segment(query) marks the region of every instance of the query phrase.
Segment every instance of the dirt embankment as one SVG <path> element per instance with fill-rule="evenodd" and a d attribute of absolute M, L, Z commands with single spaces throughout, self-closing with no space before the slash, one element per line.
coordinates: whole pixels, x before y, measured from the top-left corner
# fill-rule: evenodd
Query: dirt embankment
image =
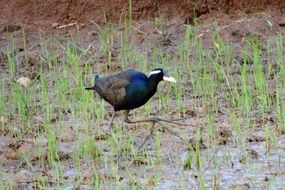
<path fill-rule="evenodd" d="M 111 0 L 107 1 L 101 0 L 49 0 L 45 1 L 37 0 L 2 0 L 0 3 L 1 10 L 0 15 L 0 25 L 13 22 L 20 22 L 31 25 L 38 26 L 49 26 L 53 23 L 68 23 L 76 21 L 86 23 L 90 20 L 93 20 L 99 23 L 103 23 L 106 18 L 112 21 L 118 21 L 128 15 L 129 5 L 130 0 Z M 162 15 L 167 18 L 179 17 L 186 20 L 193 17 L 193 13 L 197 16 L 208 13 L 212 13 L 217 11 L 221 11 L 228 13 L 238 10 L 250 13 L 267 9 L 274 9 L 282 11 L 285 7 L 285 4 L 283 0 L 254 0 L 250 1 L 246 0 L 186 0 L 181 1 L 171 0 L 132 0 L 132 19 L 144 19 Z"/>

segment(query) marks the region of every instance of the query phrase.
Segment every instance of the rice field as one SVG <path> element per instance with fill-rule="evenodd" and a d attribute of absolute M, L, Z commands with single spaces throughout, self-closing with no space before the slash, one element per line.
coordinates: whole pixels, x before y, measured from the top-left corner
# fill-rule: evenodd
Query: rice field
<path fill-rule="evenodd" d="M 65 35 L 51 35 L 41 31 L 28 34 L 24 27 L 16 33 L 6 32 L 1 48 L 0 63 L 0 189 L 215 189 L 285 189 L 285 88 L 284 37 L 281 33 L 270 37 L 253 34 L 246 35 L 237 43 L 225 40 L 220 34 L 219 27 L 215 22 L 210 32 L 202 33 L 198 20 L 192 25 L 180 25 L 170 24 L 161 17 L 149 21 L 139 22 L 128 20 L 119 24 L 108 23 L 102 27 L 92 21 L 92 27 L 86 34 L 79 30 Z M 123 111 L 115 119 L 113 132 L 108 131 L 108 125 L 113 108 L 95 94 L 83 89 L 93 84 L 95 74 L 105 76 L 131 67 L 146 73 L 157 67 L 162 67 L 169 71 L 176 80 L 176 84 L 163 83 L 159 85 L 157 94 L 146 105 L 131 112 L 131 117 L 136 119 L 154 116 L 172 120 L 179 120 L 183 125 L 164 124 L 182 138 L 177 137 L 157 124 L 152 137 L 139 151 L 138 148 L 150 131 L 151 123 L 145 123 L 130 125 L 123 122 Z M 18 82 L 20 77 L 28 77 L 30 81 Z M 273 27 L 268 20 L 267 28 Z"/>

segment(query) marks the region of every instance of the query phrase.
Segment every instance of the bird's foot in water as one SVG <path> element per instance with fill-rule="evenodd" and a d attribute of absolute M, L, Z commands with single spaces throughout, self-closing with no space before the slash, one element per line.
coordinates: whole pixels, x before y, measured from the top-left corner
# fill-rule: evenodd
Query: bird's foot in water
<path fill-rule="evenodd" d="M 136 123 L 151 122 L 153 123 L 152 130 L 153 130 L 155 122 L 156 123 L 160 125 L 167 131 L 171 134 L 183 140 L 184 142 L 185 140 L 185 139 L 175 132 L 173 131 L 165 125 L 164 124 L 163 122 L 173 124 L 181 125 L 185 125 L 186 124 L 179 123 L 174 120 L 175 121 L 163 119 L 158 117 L 152 117 L 143 119 L 135 120 L 129 120 L 129 119 L 126 114 L 126 116 L 124 120 L 127 123 L 132 124 Z M 147 140 L 149 138 L 148 136 Z M 145 144 L 145 143 L 146 142 L 142 143 Z M 140 148 L 142 147 L 141 145 Z"/>

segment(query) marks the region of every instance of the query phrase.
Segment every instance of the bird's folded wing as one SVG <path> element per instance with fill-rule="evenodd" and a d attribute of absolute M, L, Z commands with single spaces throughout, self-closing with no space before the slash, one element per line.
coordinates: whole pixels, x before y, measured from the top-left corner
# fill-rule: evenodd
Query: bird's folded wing
<path fill-rule="evenodd" d="M 129 83 L 129 82 L 128 78 L 118 76 L 114 77 L 103 78 L 97 82 L 96 87 L 96 89 L 99 95 L 108 102 L 112 105 L 118 105 L 122 104 L 123 101 L 126 94 L 126 87 Z"/>

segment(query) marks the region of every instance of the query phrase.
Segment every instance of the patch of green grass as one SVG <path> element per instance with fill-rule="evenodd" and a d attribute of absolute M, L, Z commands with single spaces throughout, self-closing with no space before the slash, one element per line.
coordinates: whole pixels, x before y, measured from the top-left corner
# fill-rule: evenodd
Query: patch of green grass
<path fill-rule="evenodd" d="M 101 49 L 103 52 L 104 57 L 106 62 L 109 63 L 111 63 L 112 59 L 112 48 L 114 41 L 114 33 L 115 31 L 114 26 L 113 24 L 108 22 L 107 26 L 103 28 L 99 26 L 96 22 L 90 21 L 96 26 L 99 37 L 101 48 Z"/>

